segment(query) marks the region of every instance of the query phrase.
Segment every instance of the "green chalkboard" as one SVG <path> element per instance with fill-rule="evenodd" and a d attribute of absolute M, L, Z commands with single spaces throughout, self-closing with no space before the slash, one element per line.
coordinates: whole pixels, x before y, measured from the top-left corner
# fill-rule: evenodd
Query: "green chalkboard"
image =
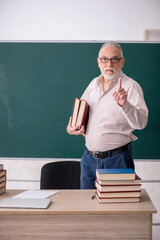
<path fill-rule="evenodd" d="M 100 74 L 97 64 L 97 56 L 101 43 L 31 43 L 1 42 L 0 45 L 0 157 L 22 157 L 45 158 L 80 158 L 85 147 L 83 137 L 79 136 L 71 136 L 66 133 L 66 128 L 69 117 L 72 113 L 74 97 L 80 97 L 83 92 L 91 80 Z M 124 68 L 124 72 L 129 76 L 136 80 L 142 87 L 144 91 L 145 99 L 149 109 L 149 121 L 147 127 L 143 130 L 133 132 L 138 136 L 139 140 L 133 143 L 134 158 L 145 159 L 156 159 L 160 158 L 160 129 L 159 125 L 160 109 L 160 95 L 159 91 L 160 87 L 159 67 L 160 61 L 160 44 L 138 43 L 121 43 L 126 61 Z"/>

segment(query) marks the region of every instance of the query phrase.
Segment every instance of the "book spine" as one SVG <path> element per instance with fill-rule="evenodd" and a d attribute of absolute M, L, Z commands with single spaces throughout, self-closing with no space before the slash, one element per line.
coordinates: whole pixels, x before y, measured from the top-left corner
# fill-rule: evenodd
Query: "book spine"
<path fill-rule="evenodd" d="M 0 170 L 3 170 L 3 164 L 0 164 Z"/>
<path fill-rule="evenodd" d="M 71 127 L 75 127 L 76 125 L 78 114 L 79 109 L 80 105 L 80 100 L 77 98 L 75 98 L 74 103 L 72 115 L 71 126 Z M 74 120 L 73 118 L 74 114 L 76 114 L 76 118 Z M 78 101 L 78 107 L 76 110 L 76 104 Z"/>
<path fill-rule="evenodd" d="M 86 103 L 83 116 L 81 126 L 85 126 L 85 129 L 88 121 L 89 111 L 89 105 Z"/>

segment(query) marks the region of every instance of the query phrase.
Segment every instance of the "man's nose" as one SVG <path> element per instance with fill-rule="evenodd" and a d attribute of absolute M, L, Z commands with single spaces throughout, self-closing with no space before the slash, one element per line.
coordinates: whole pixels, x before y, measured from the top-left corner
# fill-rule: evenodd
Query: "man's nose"
<path fill-rule="evenodd" d="M 110 66 L 108 67 L 112 66 L 112 63 L 110 59 L 109 59 L 107 64 L 106 62 L 107 66 Z"/>

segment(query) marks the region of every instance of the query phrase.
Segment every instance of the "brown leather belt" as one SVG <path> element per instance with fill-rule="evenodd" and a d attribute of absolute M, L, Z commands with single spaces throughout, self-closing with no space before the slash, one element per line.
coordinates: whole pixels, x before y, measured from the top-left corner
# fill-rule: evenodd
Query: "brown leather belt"
<path fill-rule="evenodd" d="M 88 150 L 88 151 L 94 158 L 99 159 L 108 158 L 106 157 L 112 156 L 116 154 L 118 154 L 126 151 L 131 150 L 131 143 L 129 143 L 125 145 L 118 148 L 103 152 L 97 152 L 99 151 L 93 152 Z"/>

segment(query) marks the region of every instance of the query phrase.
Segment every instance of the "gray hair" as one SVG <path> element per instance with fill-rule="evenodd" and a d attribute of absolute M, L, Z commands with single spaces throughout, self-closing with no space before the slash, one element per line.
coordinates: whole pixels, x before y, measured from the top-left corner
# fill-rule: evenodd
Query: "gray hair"
<path fill-rule="evenodd" d="M 117 47 L 120 51 L 122 55 L 123 58 L 123 52 L 121 47 L 120 44 L 117 43 L 113 41 L 109 41 L 109 42 L 104 43 L 101 47 L 99 51 L 98 57 L 100 55 L 100 51 L 104 48 L 108 46 L 110 46 Z"/>

